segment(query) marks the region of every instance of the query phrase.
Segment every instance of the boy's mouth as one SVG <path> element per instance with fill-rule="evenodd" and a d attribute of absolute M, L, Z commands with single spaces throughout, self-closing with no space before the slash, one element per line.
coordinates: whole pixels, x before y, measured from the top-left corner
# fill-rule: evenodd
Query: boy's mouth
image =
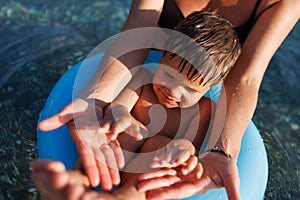
<path fill-rule="evenodd" d="M 173 97 L 169 95 L 162 91 L 162 94 L 165 101 L 166 102 L 170 104 L 177 104 L 176 98 Z"/>

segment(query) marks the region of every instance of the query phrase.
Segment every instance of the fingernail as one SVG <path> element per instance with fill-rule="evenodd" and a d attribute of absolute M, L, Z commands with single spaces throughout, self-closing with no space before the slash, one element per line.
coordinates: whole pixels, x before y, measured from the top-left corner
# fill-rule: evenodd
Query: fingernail
<path fill-rule="evenodd" d="M 118 140 L 114 140 L 115 145 L 118 147 L 120 147 L 120 142 L 119 144 Z"/>
<path fill-rule="evenodd" d="M 136 140 L 140 140 L 143 139 L 143 135 L 139 133 L 139 135 L 138 133 L 135 137 Z"/>
<path fill-rule="evenodd" d="M 100 181 L 98 178 L 94 178 L 94 185 L 95 187 L 99 185 Z"/>
<path fill-rule="evenodd" d="M 153 170 L 153 168 L 158 168 L 162 166 L 156 163 L 151 163 L 150 166 Z"/>
<path fill-rule="evenodd" d="M 138 185 L 137 188 L 138 191 L 141 192 L 145 192 L 146 191 L 142 186 Z"/>
<path fill-rule="evenodd" d="M 196 175 L 196 176 L 199 180 L 201 177 L 201 172 L 197 172 Z"/>
<path fill-rule="evenodd" d="M 160 160 L 156 155 L 153 159 L 153 161 L 160 161 Z"/>

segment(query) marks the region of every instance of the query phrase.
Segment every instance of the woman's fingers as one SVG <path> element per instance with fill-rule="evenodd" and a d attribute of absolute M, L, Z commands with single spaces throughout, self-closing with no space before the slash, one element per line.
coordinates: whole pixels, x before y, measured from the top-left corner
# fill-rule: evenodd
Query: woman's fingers
<path fill-rule="evenodd" d="M 33 171 L 46 171 L 53 172 L 57 173 L 64 172 L 66 169 L 63 163 L 62 163 L 58 161 L 49 160 L 45 159 L 40 159 L 42 160 L 35 160 L 30 163 L 30 166 Z"/>
<path fill-rule="evenodd" d="M 168 187 L 176 183 L 181 181 L 181 179 L 179 177 L 175 176 L 162 176 L 164 177 L 153 178 L 148 180 L 142 181 L 138 184 L 138 190 L 141 192 L 145 192 L 151 190 L 159 189 L 163 187 Z"/>
<path fill-rule="evenodd" d="M 165 199 L 180 199 L 188 197 L 197 193 L 197 189 L 194 184 L 192 184 L 179 182 L 169 187 L 159 188 L 158 188 L 154 190 L 148 191 L 146 195 L 148 200 Z"/>
<path fill-rule="evenodd" d="M 88 107 L 88 103 L 85 101 L 81 99 L 76 99 L 71 103 L 67 104 L 60 112 L 42 121 L 38 124 L 38 128 L 43 131 L 50 131 L 58 128 L 65 124 L 74 119 L 74 116 L 80 115 L 85 111 L 86 111 Z"/>
<path fill-rule="evenodd" d="M 97 158 L 97 165 L 99 173 L 100 181 L 101 188 L 105 191 L 111 191 L 111 190 L 113 186 L 109 171 L 108 166 L 106 163 L 105 157 L 102 151 L 95 151 L 95 154 Z"/>
<path fill-rule="evenodd" d="M 168 168 L 164 168 L 164 169 L 157 170 L 149 172 L 144 173 L 139 175 L 138 180 L 139 178 L 139 181 L 147 180 L 160 177 L 167 176 L 167 175 L 172 176 L 176 175 L 176 173 L 177 173 L 175 169 Z"/>
<path fill-rule="evenodd" d="M 232 200 L 240 200 L 240 195 L 239 191 L 240 181 L 238 173 L 238 172 L 237 168 L 236 170 L 232 170 L 232 172 L 227 174 L 225 175 L 227 176 L 223 176 L 223 179 L 224 185 L 226 189 L 228 196 L 229 199 Z M 236 166 L 235 164 L 233 168 L 236 168 Z"/>
<path fill-rule="evenodd" d="M 111 141 L 111 147 L 113 150 L 114 154 L 117 164 L 118 168 L 120 169 L 124 167 L 125 165 L 125 160 L 124 155 L 119 142 L 117 141 L 119 140 L 113 140 L 115 141 Z"/>
<path fill-rule="evenodd" d="M 108 169 L 110 175 L 111 181 L 113 185 L 117 185 L 120 183 L 120 179 L 119 170 L 117 162 L 115 158 L 115 155 L 113 149 L 108 144 L 105 144 L 101 145 L 100 149 L 102 152 L 104 156 L 105 160 L 99 162 L 101 162 L 106 161 L 103 163 Z"/>
<path fill-rule="evenodd" d="M 78 131 L 73 123 L 69 123 L 68 125 L 72 139 L 76 145 L 83 167 L 88 177 L 92 187 L 94 187 L 98 186 L 100 181 L 99 178 L 99 173 L 96 161 L 92 149 L 91 145 L 85 143 L 85 142 L 82 137 L 83 136 L 78 133 Z"/>
<path fill-rule="evenodd" d="M 62 126 L 67 123 L 73 119 L 73 115 L 72 110 L 70 110 L 71 107 L 69 103 L 64 109 L 64 110 L 59 113 L 52 116 L 40 122 L 39 121 L 38 127 L 40 130 L 45 131 L 50 131 L 58 128 Z"/>

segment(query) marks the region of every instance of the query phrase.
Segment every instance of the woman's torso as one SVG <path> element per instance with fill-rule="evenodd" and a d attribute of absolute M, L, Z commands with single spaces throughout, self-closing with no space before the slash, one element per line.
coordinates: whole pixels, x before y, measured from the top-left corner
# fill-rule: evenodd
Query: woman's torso
<path fill-rule="evenodd" d="M 241 43 L 243 43 L 247 37 L 256 20 L 260 15 L 262 11 L 273 5 L 277 0 L 218 0 L 165 0 L 164 6 L 161 15 L 158 25 L 164 28 L 168 28 L 173 29 L 182 19 L 188 15 L 193 12 L 202 10 L 205 11 L 216 11 L 218 14 L 232 23 L 240 38 Z"/>

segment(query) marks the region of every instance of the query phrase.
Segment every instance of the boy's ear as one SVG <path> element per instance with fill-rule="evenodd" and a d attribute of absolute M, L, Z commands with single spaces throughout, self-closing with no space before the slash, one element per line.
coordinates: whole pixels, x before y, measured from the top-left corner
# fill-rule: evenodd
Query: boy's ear
<path fill-rule="evenodd" d="M 162 57 L 166 55 L 168 51 L 164 50 L 162 53 Z"/>

